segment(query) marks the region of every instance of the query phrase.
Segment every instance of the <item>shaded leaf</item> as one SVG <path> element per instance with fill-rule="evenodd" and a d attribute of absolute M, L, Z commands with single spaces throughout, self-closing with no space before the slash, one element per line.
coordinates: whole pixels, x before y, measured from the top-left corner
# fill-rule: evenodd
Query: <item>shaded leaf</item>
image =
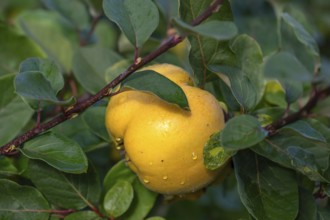
<path fill-rule="evenodd" d="M 36 220 L 43 220 L 49 218 L 49 213 L 43 211 L 50 209 L 48 203 L 41 193 L 36 189 L 32 187 L 28 186 L 21 186 L 16 183 L 9 180 L 4 179 L 0 179 L 0 195 L 0 219 L 13 219 Z"/>
<path fill-rule="evenodd" d="M 260 124 L 257 119 L 252 116 L 248 115 L 240 115 L 229 120 L 226 124 L 224 128 L 221 133 L 221 141 L 222 145 L 226 151 L 233 151 L 250 147 L 262 141 L 268 134 L 266 130 L 262 128 Z"/>
<path fill-rule="evenodd" d="M 136 73 L 131 75 L 122 82 L 122 87 L 127 87 L 139 90 L 141 90 L 153 93 L 168 102 L 173 103 L 178 105 L 182 108 L 189 109 L 188 101 L 185 94 L 181 88 L 181 87 L 164 76 L 154 71 L 150 70 L 146 70 L 144 71 L 140 71 Z"/>
<path fill-rule="evenodd" d="M 235 22 L 227 21 L 220 21 L 214 20 L 207 22 L 201 24 L 196 26 L 192 26 L 186 23 L 180 19 L 178 18 L 177 18 L 173 20 L 175 25 L 181 29 L 185 32 L 196 34 L 200 35 L 204 37 L 209 37 L 218 40 L 228 40 L 232 38 L 237 35 L 238 31 L 234 23 Z"/>
<path fill-rule="evenodd" d="M 0 177 L 3 176 L 9 176 L 19 174 L 19 172 L 17 168 L 15 167 L 13 162 L 8 158 L 4 157 L 0 157 Z"/>
<path fill-rule="evenodd" d="M 267 59 L 264 65 L 264 72 L 265 76 L 269 78 L 282 80 L 286 82 L 287 81 L 301 82 L 310 81 L 312 80 L 312 76 L 309 72 L 295 56 L 294 54 L 287 52 L 283 52 L 283 51 L 273 55 Z"/>
<path fill-rule="evenodd" d="M 265 157 L 286 167 L 294 169 L 310 178 L 311 180 L 318 181 L 325 181 L 323 175 L 324 171 L 328 168 L 329 164 L 330 147 L 326 143 L 309 139 L 306 138 L 290 130 L 286 129 L 285 131 L 279 131 L 276 135 L 266 139 L 251 149 Z"/>
<path fill-rule="evenodd" d="M 317 207 L 315 201 L 315 197 L 314 199 L 312 191 L 307 190 L 302 188 L 299 188 L 299 211 L 296 220 L 317 220 Z"/>
<path fill-rule="evenodd" d="M 102 218 L 97 214 L 93 211 L 78 211 L 66 216 L 64 219 L 65 220 L 96 220 L 104 220 L 107 218 Z"/>
<path fill-rule="evenodd" d="M 303 84 L 299 82 L 287 81 L 281 81 L 281 83 L 285 91 L 285 98 L 286 102 L 290 104 L 298 100 L 303 94 Z"/>
<path fill-rule="evenodd" d="M 279 220 L 277 219 L 290 220 L 295 219 L 298 213 L 298 208 L 299 202 L 297 180 L 296 182 L 295 173 L 276 164 L 264 158 L 259 156 L 251 151 L 240 151 L 232 158 L 234 159 L 235 173 L 238 183 L 238 190 L 243 203 L 253 217 L 257 219 L 270 219 Z"/>
<path fill-rule="evenodd" d="M 113 217 L 117 217 L 123 214 L 129 207 L 133 199 L 134 195 L 133 189 L 131 184 L 128 181 L 118 180 L 115 185 L 108 190 L 105 196 L 103 204 L 104 208 L 107 213 L 108 214 Z"/>
<path fill-rule="evenodd" d="M 23 60 L 27 58 L 36 56 L 43 57 L 45 56 L 43 52 L 38 48 L 36 44 L 25 36 L 17 32 L 12 28 L 6 26 L 0 23 L 0 34 L 1 32 L 0 39 L 0 76 L 4 74 L 13 73 L 17 71 L 19 65 Z"/>
<path fill-rule="evenodd" d="M 87 171 L 88 165 L 87 158 L 80 146 L 75 142 L 68 138 L 59 135 L 54 133 L 48 132 L 29 141 L 25 144 L 23 149 L 20 149 L 22 153 L 29 158 L 42 160 L 53 167 L 61 171 L 71 173 L 81 173 Z"/>
<path fill-rule="evenodd" d="M 179 0 L 156 0 L 155 2 L 158 6 L 158 7 L 168 22 L 169 22 L 174 18 L 179 17 L 179 7 L 180 3 Z"/>
<path fill-rule="evenodd" d="M 68 38 L 70 36 L 76 36 L 76 33 L 74 29 L 71 30 L 67 29 L 64 32 L 64 28 L 62 25 L 60 16 L 54 13 L 48 11 L 36 10 L 35 11 L 27 12 L 18 17 L 18 22 L 24 33 L 37 43 L 50 58 L 55 61 L 63 68 L 65 72 L 69 72 L 71 69 L 72 51 L 72 47 L 70 42 Z"/>
<path fill-rule="evenodd" d="M 319 51 L 317 43 L 315 40 L 305 29 L 300 23 L 287 13 L 283 13 L 282 16 L 281 16 L 284 22 L 291 27 L 295 34 L 298 40 L 310 50 L 314 55 L 314 56 L 319 57 Z"/>
<path fill-rule="evenodd" d="M 83 120 L 94 134 L 106 141 L 109 142 L 110 142 L 109 134 L 108 133 L 106 129 L 104 121 L 105 115 L 106 107 L 102 106 L 97 106 L 90 108 L 84 112 L 82 116 Z"/>
<path fill-rule="evenodd" d="M 265 88 L 264 95 L 263 99 L 272 105 L 281 106 L 279 107 L 285 108 L 287 107 L 287 103 L 285 97 L 285 92 L 282 86 L 279 82 L 274 80 L 275 81 L 268 81 Z"/>
<path fill-rule="evenodd" d="M 129 40 L 133 45 L 139 48 L 146 42 L 158 25 L 159 17 L 158 10 L 154 3 L 150 0 L 137 0 L 133 1 L 125 0 L 105 0 L 103 3 L 103 8 L 106 16 L 111 20 L 116 23 Z"/>
<path fill-rule="evenodd" d="M 326 142 L 326 140 L 324 136 L 310 125 L 307 121 L 299 120 L 298 121 L 291 123 L 281 128 L 281 130 L 286 129 L 291 129 L 297 132 L 306 138 L 318 141 L 325 142 Z"/>
<path fill-rule="evenodd" d="M 124 212 L 123 219 L 128 220 L 144 219 L 151 210 L 153 207 L 156 200 L 158 194 L 149 190 L 142 184 L 138 178 L 136 178 L 133 183 L 134 195 L 134 196 L 133 200 L 129 208 L 125 214 Z"/>
<path fill-rule="evenodd" d="M 108 172 L 105 177 L 103 181 L 103 186 L 104 184 L 105 191 L 107 191 L 113 187 L 119 179 L 120 180 L 124 180 L 128 182 L 133 183 L 133 182 L 137 177 L 126 164 L 125 161 L 126 160 L 121 160 L 121 161 L 116 163 Z"/>
<path fill-rule="evenodd" d="M 13 83 L 15 75 L 5 75 L 0 77 L 0 88 L 2 88 L 2 92 L 0 94 L 0 119 L 2 126 L 0 126 L 0 144 L 1 146 L 5 144 L 12 139 L 17 136 L 20 132 L 26 125 L 30 119 L 33 113 L 33 111 L 20 97 L 15 94 L 14 89 L 14 83 Z"/>
<path fill-rule="evenodd" d="M 78 210 L 90 205 L 91 204 L 97 204 L 99 200 L 101 191 L 100 182 L 99 178 L 94 167 L 90 165 L 87 173 L 81 174 L 66 174 L 55 169 L 40 161 L 30 160 L 27 173 L 29 178 L 37 188 L 39 190 L 43 193 L 49 202 L 58 207 L 69 209 L 76 209 Z"/>
<path fill-rule="evenodd" d="M 107 84 L 105 79 L 105 75 L 107 68 L 113 65 L 122 59 L 118 54 L 111 50 L 99 47 L 85 47 L 83 48 L 78 48 L 75 50 L 72 63 L 73 67 L 73 72 L 76 78 L 81 85 L 89 92 L 93 94 L 97 93 L 97 92 Z"/>
<path fill-rule="evenodd" d="M 225 151 L 223 147 L 221 145 L 221 131 L 217 133 L 213 134 L 207 142 L 204 147 L 203 155 L 204 159 L 204 165 L 205 165 L 207 169 L 214 170 L 222 166 L 227 163 L 227 162 L 231 157 L 233 155 L 237 152 L 235 151 Z"/>

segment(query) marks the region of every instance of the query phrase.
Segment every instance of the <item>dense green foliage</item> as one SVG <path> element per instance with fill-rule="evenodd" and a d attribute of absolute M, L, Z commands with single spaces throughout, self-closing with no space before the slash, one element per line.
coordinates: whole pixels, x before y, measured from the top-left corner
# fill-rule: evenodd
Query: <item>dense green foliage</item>
<path fill-rule="evenodd" d="M 330 101 L 327 97 L 330 93 L 330 4 L 328 0 L 224 0 L 218 9 L 199 25 L 195 19 L 215 1 L 209 0 L 0 0 L 0 146 L 5 145 L 19 135 L 31 130 L 39 135 L 18 146 L 10 145 L 0 156 L 0 219 L 57 220 L 146 219 L 150 220 L 209 219 L 307 220 L 330 219 Z M 150 63 L 171 63 L 182 67 L 191 73 L 196 85 L 212 93 L 227 109 L 228 122 L 222 131 L 213 135 L 204 147 L 204 160 L 206 168 L 215 169 L 221 166 L 229 157 L 233 157 L 225 170 L 200 198 L 192 201 L 179 198 L 165 198 L 145 188 L 136 176 L 125 164 L 121 147 L 115 145 L 109 137 L 104 125 L 104 116 L 108 97 L 99 100 L 85 111 L 71 114 L 56 126 L 43 131 L 39 126 L 59 115 L 63 115 L 79 103 L 83 103 L 132 65 L 137 64 L 171 37 L 178 35 L 187 38 L 182 44 L 161 54 Z M 190 106 L 183 92 L 177 85 L 154 71 L 146 71 L 138 75 L 133 74 L 108 91 L 109 95 L 128 88 L 148 91 L 187 110 Z"/>

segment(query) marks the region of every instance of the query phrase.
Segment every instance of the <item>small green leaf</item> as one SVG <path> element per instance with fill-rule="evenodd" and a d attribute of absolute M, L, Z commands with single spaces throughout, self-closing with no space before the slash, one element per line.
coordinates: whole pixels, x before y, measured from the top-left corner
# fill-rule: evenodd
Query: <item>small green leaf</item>
<path fill-rule="evenodd" d="M 256 219 L 279 220 L 294 220 L 298 213 L 299 200 L 298 193 L 298 187 L 295 173 L 276 164 L 250 151 L 245 150 L 237 153 L 233 158 L 234 159 L 235 173 L 238 183 L 238 190 L 243 203 L 251 215 Z"/>
<path fill-rule="evenodd" d="M 298 100 L 303 94 L 303 84 L 298 82 L 288 81 L 283 81 L 282 79 L 281 83 L 285 92 L 285 98 L 286 102 L 290 104 Z"/>
<path fill-rule="evenodd" d="M 104 208 L 107 213 L 108 214 L 113 217 L 117 217 L 121 215 L 126 211 L 127 211 L 132 201 L 134 196 L 134 192 L 131 183 L 121 180 L 117 181 L 115 185 L 109 190 L 107 192 L 105 196 L 103 204 Z"/>
<path fill-rule="evenodd" d="M 60 69 L 55 62 L 47 59 L 33 58 L 28 58 L 21 63 L 19 72 L 21 73 L 28 72 L 41 72 L 47 80 L 48 81 L 49 81 L 54 92 L 56 95 L 64 86 L 64 80 Z"/>
<path fill-rule="evenodd" d="M 49 132 L 27 142 L 21 150 L 22 153 L 29 158 L 42 160 L 44 161 L 53 167 L 64 172 L 73 173 L 81 173 L 87 171 L 88 165 L 87 158 L 80 146 L 75 142 L 68 138 Z"/>
<path fill-rule="evenodd" d="M 268 134 L 266 130 L 262 128 L 258 120 L 252 116 L 246 115 L 240 115 L 229 120 L 226 124 L 221 134 L 221 141 L 222 145 L 226 151 L 233 151 L 242 149 L 250 147 L 262 141 Z"/>
<path fill-rule="evenodd" d="M 241 107 L 244 111 L 249 111 L 253 109 L 256 105 L 258 101 L 258 94 L 256 86 L 254 85 L 247 75 L 243 73 L 240 69 L 227 66 L 210 65 L 209 67 L 212 71 L 216 73 L 221 77 L 220 74 L 224 74 L 229 78 L 230 84 L 230 88 L 232 93 Z"/>
<path fill-rule="evenodd" d="M 165 220 L 165 218 L 157 216 L 152 217 L 145 219 L 147 220 Z"/>
<path fill-rule="evenodd" d="M 310 125 L 307 121 L 299 120 L 295 122 L 294 122 L 283 127 L 281 130 L 286 129 L 291 129 L 297 132 L 306 138 L 314 140 L 319 141 L 326 143 L 326 140 L 324 136 Z"/>
<path fill-rule="evenodd" d="M 106 175 L 104 179 L 103 186 L 104 184 L 105 191 L 107 191 L 113 187 L 119 179 L 120 180 L 124 180 L 128 182 L 133 183 L 133 182 L 137 177 L 126 164 L 125 161 L 126 160 L 121 160 L 110 169 Z"/>
<path fill-rule="evenodd" d="M 228 40 L 232 38 L 236 35 L 237 35 L 238 31 L 234 23 L 235 22 L 227 21 L 222 21 L 214 20 L 207 22 L 201 24 L 197 26 L 192 26 L 186 23 L 180 19 L 176 18 L 173 20 L 175 25 L 177 26 L 185 32 L 196 34 L 206 37 L 209 37 L 218 40 Z"/>
<path fill-rule="evenodd" d="M 204 147 L 203 155 L 204 159 L 204 165 L 205 165 L 207 169 L 214 170 L 222 166 L 227 163 L 227 162 L 231 157 L 233 155 L 237 152 L 233 151 L 228 151 L 230 152 L 225 151 L 223 147 L 221 145 L 221 132 L 219 132 L 212 135 Z"/>
<path fill-rule="evenodd" d="M 153 207 L 156 200 L 158 194 L 149 190 L 142 184 L 138 178 L 136 178 L 133 183 L 134 195 L 133 201 L 132 202 L 129 208 L 126 213 L 122 216 L 123 219 L 128 220 L 144 219 L 145 217 L 150 211 Z"/>
<path fill-rule="evenodd" d="M 317 43 L 315 40 L 306 30 L 300 23 L 287 13 L 283 13 L 282 16 L 283 21 L 292 28 L 298 40 L 299 41 L 304 45 L 313 53 L 315 57 L 319 57 L 319 51 Z"/>
<path fill-rule="evenodd" d="M 285 82 L 287 81 L 302 82 L 310 81 L 312 80 L 312 76 L 311 74 L 294 55 L 288 52 L 282 51 L 284 52 L 280 52 L 273 55 L 267 59 L 264 65 L 264 73 L 266 77 L 274 79 L 278 79 Z"/>
<path fill-rule="evenodd" d="M 116 23 L 129 40 L 133 45 L 139 48 L 146 42 L 158 25 L 159 19 L 159 15 L 158 10 L 154 3 L 150 0 L 136 0 L 132 1 L 128 0 L 104 0 L 103 3 L 103 8 L 106 15 L 109 19 Z"/>
<path fill-rule="evenodd" d="M 141 90 L 153 93 L 168 102 L 173 103 L 178 105 L 182 108 L 189 109 L 188 101 L 183 90 L 175 83 L 170 80 L 164 76 L 154 71 L 150 70 L 146 70 L 144 71 L 140 71 L 136 73 L 131 75 L 122 82 L 122 87 L 128 87 L 134 89 Z"/>
<path fill-rule="evenodd" d="M 102 218 L 97 214 L 93 211 L 78 211 L 66 216 L 65 216 L 64 220 L 95 220 L 106 220 L 106 218 Z"/>
<path fill-rule="evenodd" d="M 41 193 L 36 189 L 30 186 L 21 186 L 16 183 L 9 180 L 4 179 L 0 179 L 0 195 L 0 219 L 6 220 L 13 219 L 36 220 L 44 220 L 49 218 L 49 213 L 43 211 L 50 210 L 48 203 Z"/>
<path fill-rule="evenodd" d="M 106 80 L 106 69 L 123 59 L 119 55 L 112 50 L 100 47 L 85 47 L 83 48 L 77 48 L 74 53 L 72 62 L 73 68 L 73 72 L 75 76 L 78 81 L 83 87 L 85 89 L 89 92 L 93 94 L 97 93 L 97 92 L 107 84 L 105 78 Z"/>
<path fill-rule="evenodd" d="M 28 122 L 33 114 L 33 110 L 18 96 L 14 92 L 14 84 L 13 82 L 15 75 L 5 75 L 0 77 L 0 88 L 3 90 L 0 94 L 0 119 L 2 126 L 0 126 L 0 144 L 1 146 L 5 144 L 19 134 L 21 130 L 25 127 Z"/>
<path fill-rule="evenodd" d="M 83 121 L 84 121 L 93 133 L 107 142 L 110 142 L 109 135 L 106 129 L 104 121 L 105 115 L 106 107 L 102 106 L 98 106 L 90 108 L 82 114 Z"/>
<path fill-rule="evenodd" d="M 94 167 L 90 165 L 87 173 L 81 174 L 66 174 L 57 170 L 42 162 L 34 160 L 30 160 L 28 167 L 27 174 L 29 178 L 32 182 L 45 196 L 50 203 L 58 207 L 66 209 L 75 209 L 80 210 L 91 204 L 97 204 L 99 201 L 101 193 L 101 187 L 99 177 Z"/>
<path fill-rule="evenodd" d="M 11 159 L 4 157 L 0 157 L 0 177 L 4 176 L 8 176 L 15 175 L 19 174 L 19 172 L 17 168 L 14 165 L 13 161 L 11 161 Z"/>

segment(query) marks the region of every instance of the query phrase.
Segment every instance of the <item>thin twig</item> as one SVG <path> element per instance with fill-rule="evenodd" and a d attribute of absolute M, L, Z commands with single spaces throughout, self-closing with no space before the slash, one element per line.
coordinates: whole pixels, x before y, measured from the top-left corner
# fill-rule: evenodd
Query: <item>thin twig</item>
<path fill-rule="evenodd" d="M 116 78 L 102 89 L 96 94 L 67 108 L 64 112 L 45 123 L 41 124 L 37 127 L 30 130 L 14 139 L 0 148 L 0 155 L 14 155 L 19 153 L 18 148 L 22 146 L 25 142 L 33 138 L 55 126 L 61 123 L 77 116 L 89 107 L 103 98 L 108 97 L 115 95 L 110 91 L 117 86 L 125 79 L 137 70 L 150 62 L 167 51 L 171 48 L 182 42 L 185 36 L 171 35 L 161 44 L 159 48 L 147 55 L 142 59 L 134 63 Z M 210 16 L 219 8 L 223 1 L 224 0 L 216 0 L 199 16 L 194 19 L 191 23 L 194 26 L 199 24 Z"/>

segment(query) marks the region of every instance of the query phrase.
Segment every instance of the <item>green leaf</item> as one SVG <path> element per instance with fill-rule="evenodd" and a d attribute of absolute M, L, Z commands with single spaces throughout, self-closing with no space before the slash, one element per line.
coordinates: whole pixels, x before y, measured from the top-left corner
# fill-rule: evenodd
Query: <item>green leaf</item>
<path fill-rule="evenodd" d="M 74 54 L 72 63 L 73 67 L 73 72 L 75 76 L 78 81 L 83 87 L 85 89 L 89 92 L 93 94 L 97 93 L 97 92 L 107 84 L 105 78 L 106 69 L 122 59 L 118 54 L 113 51 L 109 49 L 98 47 L 85 47 L 83 48 L 77 48 Z"/>
<path fill-rule="evenodd" d="M 179 8 L 180 4 L 179 0 L 156 0 L 155 2 L 158 6 L 158 7 L 168 22 L 168 23 L 174 18 L 180 17 L 179 16 Z"/>
<path fill-rule="evenodd" d="M 152 217 L 145 219 L 147 220 L 165 220 L 165 218 L 157 216 Z"/>
<path fill-rule="evenodd" d="M 76 30 L 72 29 L 64 29 L 61 22 L 61 17 L 55 13 L 49 11 L 35 10 L 36 11 L 26 12 L 19 16 L 18 22 L 24 33 L 36 42 L 51 59 L 56 61 L 64 70 L 64 72 L 69 72 L 71 69 L 72 51 L 72 47 L 69 38 L 76 39 Z"/>
<path fill-rule="evenodd" d="M 49 132 L 31 140 L 26 143 L 21 151 L 27 157 L 32 159 L 36 159 L 44 161 L 48 164 L 57 169 L 64 172 L 73 173 L 82 173 L 87 171 L 88 165 L 87 158 L 80 146 L 75 142 L 70 139 L 60 135 Z"/>
<path fill-rule="evenodd" d="M 220 21 L 214 20 L 207 22 L 201 24 L 197 26 L 192 26 L 186 23 L 180 19 L 176 18 L 173 20 L 175 25 L 185 32 L 196 34 L 200 35 L 204 37 L 209 37 L 218 40 L 228 40 L 232 38 L 237 35 L 238 31 L 236 27 L 234 22 L 228 21 Z"/>
<path fill-rule="evenodd" d="M 0 94 L 0 120 L 2 124 L 0 127 L 0 144 L 1 146 L 5 144 L 12 139 L 17 136 L 20 132 L 26 125 L 30 119 L 34 111 L 26 104 L 24 102 L 21 98 L 14 93 L 14 84 L 13 82 L 15 75 L 5 75 L 0 77 L 0 88 L 2 88 L 2 92 Z"/>
<path fill-rule="evenodd" d="M 299 202 L 297 181 L 295 177 L 295 173 L 276 164 L 264 158 L 257 155 L 251 151 L 241 151 L 232 158 L 234 159 L 235 173 L 238 183 L 238 190 L 243 203 L 251 215 L 256 219 L 279 220 L 294 220 L 298 213 Z"/>
<path fill-rule="evenodd" d="M 264 73 L 266 77 L 274 79 L 278 79 L 285 82 L 289 81 L 300 82 L 312 81 L 312 76 L 311 74 L 295 56 L 294 54 L 288 52 L 282 51 L 271 56 L 267 59 L 264 65 Z"/>
<path fill-rule="evenodd" d="M 222 145 L 226 151 L 233 151 L 242 149 L 250 147 L 262 141 L 268 134 L 266 130 L 262 128 L 260 124 L 257 119 L 252 116 L 248 115 L 241 115 L 231 119 L 226 123 L 225 127 L 222 131 L 221 136 L 221 141 Z"/>
<path fill-rule="evenodd" d="M 158 25 L 159 21 L 159 17 L 158 10 L 154 3 L 150 0 L 137 0 L 133 1 L 127 0 L 105 0 L 103 3 L 103 8 L 106 15 L 109 19 L 116 23 L 129 40 L 133 45 L 139 48 L 146 42 Z"/>
<path fill-rule="evenodd" d="M 299 188 L 299 211 L 296 220 L 317 220 L 317 207 L 315 201 L 315 197 L 314 199 L 312 191 L 307 190 L 302 188 Z"/>
<path fill-rule="evenodd" d="M 318 217 L 317 220 L 328 220 L 330 218 L 330 214 L 329 210 L 325 209 L 321 210 L 318 210 L 317 217 Z"/>
<path fill-rule="evenodd" d="M 89 24 L 89 15 L 88 8 L 84 5 L 82 1 L 76 0 L 65 1 L 57 0 L 42 0 L 46 7 L 58 13 L 66 19 L 66 21 L 70 22 L 74 28 L 76 28 L 80 30 L 86 28 L 88 28 Z"/>
<path fill-rule="evenodd" d="M 90 108 L 82 114 L 82 118 L 83 120 L 90 129 L 92 133 L 93 133 L 99 137 L 107 142 L 111 142 L 110 141 L 109 135 L 106 129 L 104 121 L 105 115 L 106 107 L 102 106 L 98 106 Z"/>
<path fill-rule="evenodd" d="M 125 162 L 125 160 L 122 160 L 117 163 L 109 170 L 104 179 L 103 183 L 105 190 L 106 191 L 107 191 L 113 187 L 119 179 L 120 180 L 124 180 L 128 182 L 133 183 L 133 182 L 137 177 L 128 167 Z"/>
<path fill-rule="evenodd" d="M 113 217 L 117 217 L 123 214 L 129 207 L 133 199 L 134 195 L 133 189 L 131 183 L 121 180 L 117 181 L 115 185 L 109 190 L 107 192 L 105 196 L 103 204 L 104 208 L 107 213 L 108 214 Z"/>
<path fill-rule="evenodd" d="M 330 148 L 328 144 L 323 142 L 312 140 L 300 135 L 293 131 L 287 130 L 280 131 L 275 135 L 271 137 L 266 139 L 262 142 L 252 148 L 256 152 L 261 155 L 288 168 L 294 169 L 310 178 L 311 180 L 318 181 L 326 181 L 323 175 L 324 171 L 328 168 L 329 162 Z"/>
<path fill-rule="evenodd" d="M 144 71 L 140 71 L 136 73 L 131 75 L 122 82 L 122 87 L 127 87 L 139 90 L 141 90 L 153 93 L 168 102 L 173 103 L 178 105 L 182 108 L 189 109 L 188 101 L 183 90 L 175 83 L 170 80 L 164 76 L 154 71 L 150 70 L 146 70 Z"/>
<path fill-rule="evenodd" d="M 208 68 L 208 66 L 213 64 L 217 65 L 221 65 L 236 66 L 237 62 L 235 55 L 231 49 L 230 50 L 229 41 L 219 41 L 208 37 L 204 37 L 199 35 L 193 35 L 189 37 L 189 41 L 191 45 L 191 48 L 189 56 L 190 63 L 196 78 L 198 80 L 197 83 L 199 87 L 204 87 L 206 82 L 214 80 L 214 75 Z M 201 1 L 180 1 L 180 11 L 181 19 L 188 23 L 192 21 L 195 17 L 203 12 L 214 1 L 210 0 L 205 0 Z M 233 18 L 231 10 L 230 3 L 226 0 L 222 5 L 218 11 L 212 14 L 205 22 L 209 22 L 214 20 L 219 21 L 233 21 Z"/>
<path fill-rule="evenodd" d="M 278 106 L 284 108 L 288 107 L 287 106 L 287 102 L 285 98 L 285 94 L 286 95 L 282 86 L 278 81 L 273 80 L 267 82 L 266 85 L 264 93 L 263 98 L 266 102 L 272 105 Z"/>
<path fill-rule="evenodd" d="M 149 190 L 142 184 L 138 178 L 136 178 L 133 183 L 134 195 L 133 201 L 132 202 L 129 208 L 126 213 L 122 216 L 123 219 L 128 220 L 144 219 L 153 207 L 157 197 L 157 193 L 153 192 Z"/>
<path fill-rule="evenodd" d="M 281 83 L 285 91 L 285 98 L 286 102 L 290 104 L 298 100 L 303 94 L 303 84 L 298 82 L 288 81 L 281 81 Z"/>
<path fill-rule="evenodd" d="M 4 176 L 8 176 L 15 175 L 19 174 L 19 172 L 17 168 L 15 167 L 13 162 L 8 158 L 4 157 L 0 157 L 0 177 Z"/>
<path fill-rule="evenodd" d="M 326 140 L 324 136 L 310 125 L 307 121 L 299 120 L 298 121 L 291 123 L 281 128 L 281 130 L 290 129 L 291 129 L 297 132 L 306 138 L 313 140 L 320 141 L 326 143 Z"/>
<path fill-rule="evenodd" d="M 300 23 L 287 13 L 283 13 L 281 17 L 282 17 L 283 21 L 289 26 L 290 26 L 296 36 L 296 38 L 312 52 L 315 57 L 319 58 L 319 51 L 317 43 L 315 40 L 305 29 Z"/>
<path fill-rule="evenodd" d="M 49 218 L 49 213 L 43 211 L 45 210 L 50 210 L 48 203 L 40 192 L 36 189 L 32 187 L 28 186 L 21 186 L 16 183 L 9 180 L 4 179 L 0 179 L 0 195 L 1 193 L 0 202 L 0 219 L 6 220 L 13 219 L 36 220 L 44 220 Z"/>
<path fill-rule="evenodd" d="M 19 33 L 12 28 L 6 26 L 0 23 L 0 34 L 1 32 L 0 39 L 0 76 L 5 74 L 17 72 L 20 62 L 29 57 L 35 57 L 33 56 L 43 57 L 45 56 L 43 52 L 38 48 L 36 44 L 25 36 Z"/>
<path fill-rule="evenodd" d="M 230 82 L 230 88 L 232 93 L 236 99 L 237 101 L 241 106 L 242 110 L 247 111 L 249 111 L 253 109 L 256 105 L 258 101 L 258 94 L 256 86 L 254 85 L 247 75 L 244 74 L 240 69 L 227 66 L 223 66 L 213 65 L 208 67 L 210 68 L 210 69 L 221 77 L 221 74 L 225 74 L 228 78 Z"/>
<path fill-rule="evenodd" d="M 93 211 L 77 211 L 79 212 L 75 212 L 69 215 L 65 216 L 64 220 L 95 220 L 104 220 L 107 218 L 102 218 L 97 214 Z"/>
<path fill-rule="evenodd" d="M 205 165 L 207 169 L 214 170 L 222 166 L 227 163 L 230 158 L 237 152 L 235 151 L 225 151 L 223 147 L 221 145 L 221 132 L 216 132 L 218 133 L 213 134 L 207 142 L 204 147 L 203 155 L 204 159 L 204 165 Z"/>
<path fill-rule="evenodd" d="M 55 62 L 50 60 L 37 58 L 28 58 L 21 63 L 19 73 L 30 72 L 41 72 L 44 76 L 50 83 L 52 88 L 56 95 L 64 86 L 64 80 L 60 69 Z"/>
<path fill-rule="evenodd" d="M 66 174 L 55 169 L 40 161 L 30 160 L 29 163 L 27 172 L 28 176 L 33 183 L 45 196 L 50 203 L 58 207 L 66 209 L 82 209 L 92 204 L 96 204 L 99 202 L 101 191 L 101 187 L 99 178 L 94 167 L 90 165 L 87 173 L 81 174 Z"/>

